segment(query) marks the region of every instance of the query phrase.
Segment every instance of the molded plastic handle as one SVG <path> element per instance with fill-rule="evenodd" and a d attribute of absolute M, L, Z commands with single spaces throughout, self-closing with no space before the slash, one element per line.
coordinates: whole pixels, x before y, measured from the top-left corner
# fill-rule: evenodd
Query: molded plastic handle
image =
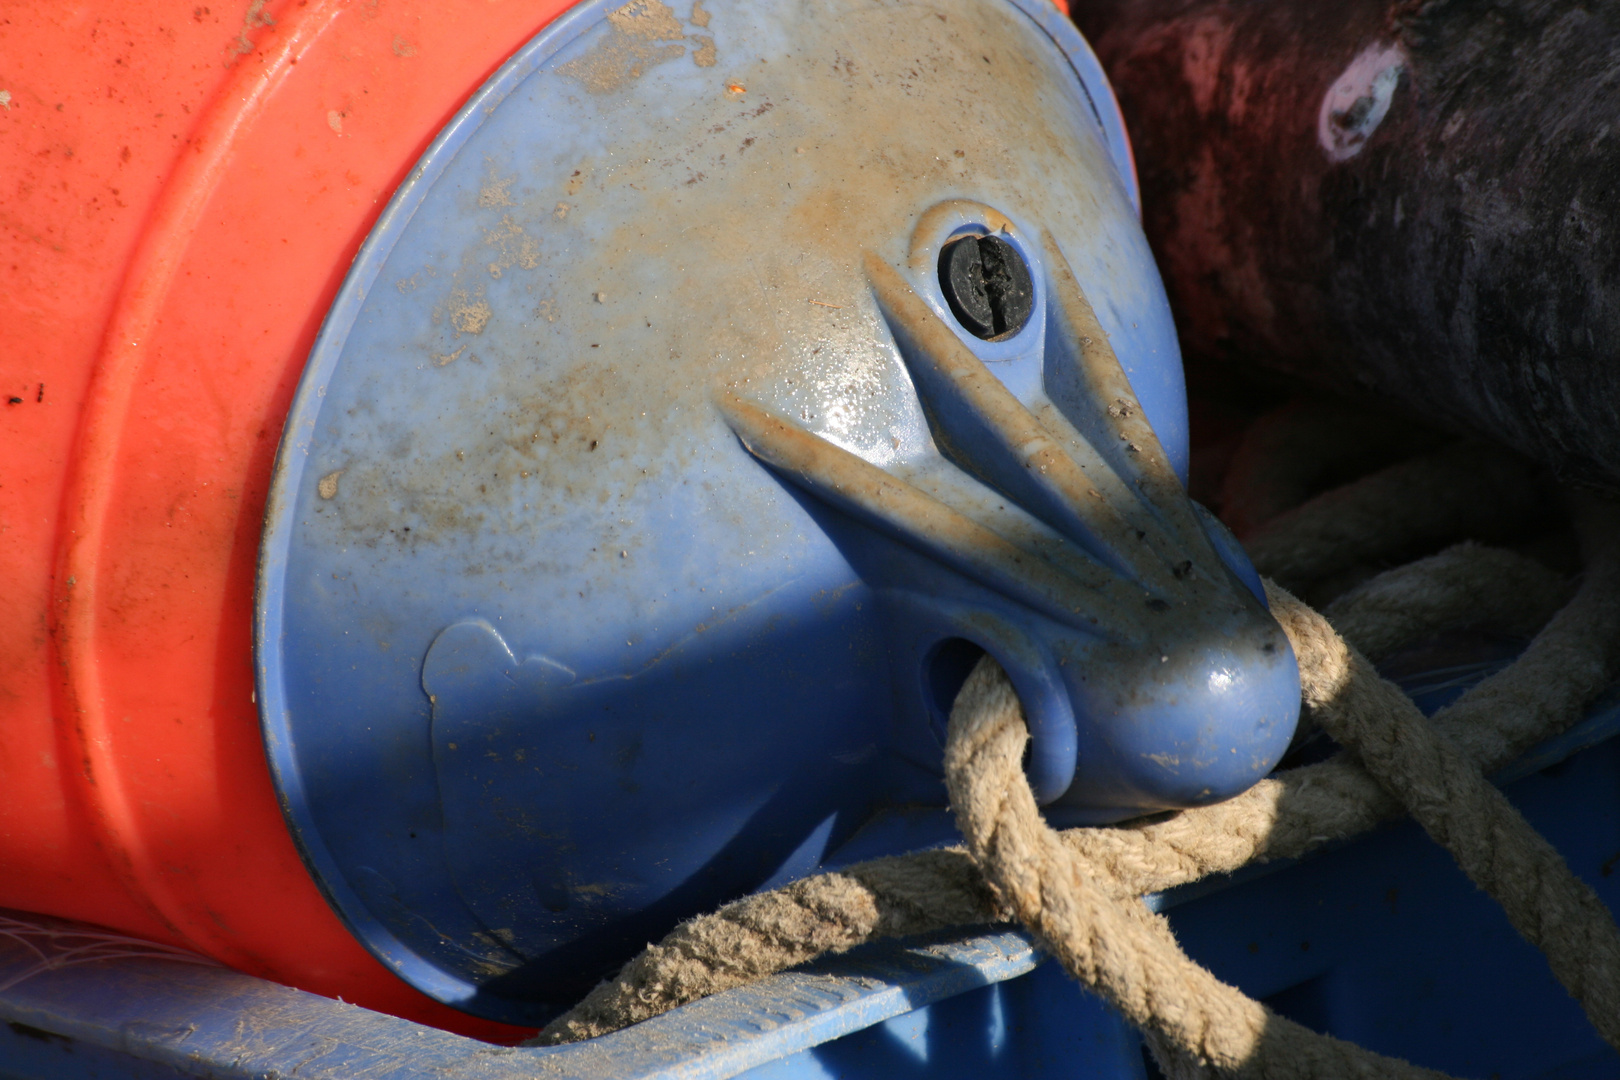
<path fill-rule="evenodd" d="M 1048 318 L 1042 392 L 1028 405 L 1016 398 L 893 267 L 869 254 L 866 274 L 916 389 L 938 453 L 882 468 L 731 392 L 718 405 L 749 451 L 821 505 L 823 525 L 886 606 L 901 714 L 895 745 L 914 760 L 937 768 L 938 753 L 924 737 L 950 703 L 936 700 L 943 677 L 935 665 L 964 654 L 948 644 L 961 638 L 994 654 L 1019 690 L 1034 738 L 1029 773 L 1039 800 L 1062 805 L 1074 820 L 1107 821 L 1144 811 L 1210 803 L 1244 790 L 1270 770 L 1288 745 L 1298 713 L 1298 672 L 1285 635 L 1265 610 L 1253 569 L 1223 529 L 1187 498 L 1108 340 L 1061 252 L 1048 240 L 1044 247 Z"/>

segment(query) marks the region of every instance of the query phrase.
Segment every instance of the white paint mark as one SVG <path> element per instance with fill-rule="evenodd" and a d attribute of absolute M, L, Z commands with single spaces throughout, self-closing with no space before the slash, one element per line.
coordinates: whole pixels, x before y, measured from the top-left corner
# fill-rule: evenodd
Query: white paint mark
<path fill-rule="evenodd" d="M 0 90 L 0 106 L 9 111 L 11 107 L 12 96 L 10 92 L 6 90 Z"/>
<path fill-rule="evenodd" d="M 1344 161 L 1356 155 L 1386 116 L 1401 75 L 1405 71 L 1407 59 L 1404 49 L 1398 44 L 1371 45 L 1358 54 L 1324 96 L 1319 113 L 1318 128 L 1319 143 L 1331 161 Z"/>

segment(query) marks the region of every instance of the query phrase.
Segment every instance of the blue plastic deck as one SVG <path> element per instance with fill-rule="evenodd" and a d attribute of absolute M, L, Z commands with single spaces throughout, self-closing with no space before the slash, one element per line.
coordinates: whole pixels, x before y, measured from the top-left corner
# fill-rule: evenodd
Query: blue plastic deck
<path fill-rule="evenodd" d="M 1264 774 L 1288 744 L 1298 706 L 1286 643 L 1247 596 L 1181 649 L 1191 610 L 1125 585 L 1075 518 L 1073 538 L 1023 505 L 1044 490 L 967 399 L 933 411 L 971 434 L 944 440 L 962 461 L 942 457 L 908 360 L 863 270 L 865 253 L 906 271 L 909 290 L 944 311 L 936 274 L 913 268 L 908 251 L 991 221 L 1031 267 L 1034 310 L 1025 328 L 998 342 L 959 331 L 964 348 L 1026 407 L 1149 419 L 1171 470 L 1187 477 L 1186 399 L 1171 313 L 1137 217 L 1128 150 L 1102 71 L 1077 31 L 1043 0 L 975 2 L 951 16 L 987 31 L 972 51 L 1009 49 L 1042 90 L 1016 102 L 1022 123 L 1050 141 L 1011 137 L 996 169 L 932 168 L 815 243 L 769 230 L 796 201 L 746 202 L 758 168 L 828 193 L 857 179 L 850 134 L 824 127 L 870 95 L 846 93 L 820 60 L 867 18 L 926 39 L 947 22 L 918 7 L 709 3 L 691 36 L 719 49 L 720 67 L 692 59 L 652 65 L 619 91 L 596 93 L 574 76 L 617 46 L 622 0 L 583 0 L 517 52 L 446 126 L 381 214 L 327 315 L 288 417 L 266 514 L 255 632 L 257 693 L 269 762 L 294 840 L 324 893 L 358 940 L 400 977 L 435 999 L 508 1024 L 544 1024 L 649 940 L 726 899 L 813 872 L 873 815 L 898 806 L 945 806 L 941 704 L 967 670 L 940 659 L 954 642 L 993 652 L 1030 705 L 1032 783 L 1042 801 L 1067 800 L 1072 824 L 1219 799 Z M 1062 565 L 1120 583 L 1117 611 L 1174 625 L 1103 626 L 1072 595 L 1055 618 L 1005 582 L 993 587 L 942 555 L 933 525 L 859 519 L 755 458 L 713 395 L 752 380 L 760 408 L 821 417 L 802 432 L 1045 551 L 1025 569 Z M 1070 267 L 1129 382 L 1135 405 L 1089 401 L 1059 308 L 1058 262 Z M 1216 553 L 1197 575 L 1166 561 L 1160 577 L 1235 592 L 1257 582 L 1217 524 L 1182 521 L 1189 538 L 1204 530 Z M 945 161 L 962 132 L 955 107 L 909 120 L 925 160 Z M 1101 462 L 1142 452 L 1112 428 L 1089 442 Z M 699 223 L 741 216 L 719 249 L 694 249 Z M 1112 534 L 1133 552 L 1159 548 L 1141 528 Z M 954 380 L 933 379 L 930 402 L 950 401 Z M 833 404 L 793 405 L 804 384 Z M 905 161 L 896 141 L 863 152 Z M 1235 609 L 1266 645 L 1225 621 Z M 1135 488 L 1095 480 L 1125 503 Z"/>
<path fill-rule="evenodd" d="M 784 1063 L 807 1051 L 902 1017 L 900 1041 L 928 1036 L 930 1005 L 979 993 L 979 997 L 954 1007 L 979 1016 L 966 1033 L 982 1044 L 1006 1043 L 1009 1027 L 995 987 L 1033 972 L 1042 959 L 1021 932 L 943 934 L 923 943 L 875 945 L 706 1000 L 590 1043 L 552 1048 L 500 1048 L 216 967 L 145 957 L 93 961 L 40 970 L 39 956 L 15 939 L 0 939 L 0 984 L 14 983 L 0 998 L 0 1076 L 43 1077 L 134 1075 L 349 1080 L 360 1077 L 585 1080 L 720 1080 L 769 1066 L 769 1075 L 816 1076 L 807 1057 L 783 1074 Z M 1058 974 L 1057 993 L 1042 995 L 1066 1006 L 1063 1027 L 1127 1057 L 1136 1053 L 1134 1037 L 1097 1002 Z M 926 1061 L 928 1042 L 907 1053 Z M 73 924 L 29 917 L 42 925 L 69 927 Z"/>
<path fill-rule="evenodd" d="M 744 1075 L 760 1080 L 883 1077 L 1139 1080 L 1144 1075 L 1138 1042 L 1128 1028 L 1011 930 L 966 930 L 918 943 L 880 943 L 690 1005 L 619 1033 L 571 1047 L 523 1049 L 496 1047 L 216 967 L 137 957 L 42 966 L 40 951 L 0 933 L 0 1077 L 4 1080 L 213 1077 L 235 1080 L 518 1080 L 719 1080 Z M 1534 950 L 1517 938 L 1502 913 L 1409 821 L 1297 863 L 1280 863 L 1159 896 L 1189 956 L 1299 1022 L 1454 1074 L 1516 1080 L 1596 1080 L 1620 1076 L 1620 1057 L 1600 1042 Z M 1613 908 L 1620 901 L 1620 703 L 1612 693 L 1582 723 L 1504 771 L 1509 796 Z M 41 925 L 72 925 L 21 915 Z"/>

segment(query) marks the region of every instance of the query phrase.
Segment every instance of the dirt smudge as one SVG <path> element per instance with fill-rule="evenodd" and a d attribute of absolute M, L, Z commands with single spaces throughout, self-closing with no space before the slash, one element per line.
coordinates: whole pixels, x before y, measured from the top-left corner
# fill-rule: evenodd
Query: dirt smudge
<path fill-rule="evenodd" d="M 249 35 L 251 31 L 263 27 L 273 27 L 276 21 L 264 11 L 268 0 L 252 0 L 245 11 L 240 30 L 227 46 L 230 54 L 226 62 L 227 67 L 238 57 L 254 51 L 256 44 Z"/>
<path fill-rule="evenodd" d="M 509 215 L 504 215 L 497 227 L 485 233 L 485 243 L 495 250 L 495 258 L 486 266 L 492 278 L 500 278 L 505 271 L 515 266 L 527 270 L 534 270 L 539 264 L 539 242 Z"/>
<path fill-rule="evenodd" d="M 509 189 L 518 177 L 514 176 L 503 179 L 492 178 L 480 188 L 477 201 L 480 208 L 493 208 L 506 207 L 514 205 Z"/>
<path fill-rule="evenodd" d="M 458 332 L 476 335 L 482 333 L 492 317 L 492 308 L 486 300 L 481 299 L 473 301 L 465 293 L 458 290 L 453 298 L 450 312 L 452 324 Z"/>
<path fill-rule="evenodd" d="M 556 73 L 578 80 L 592 94 L 611 93 L 638 79 L 651 67 L 685 55 L 685 33 L 671 8 L 659 0 L 632 0 L 607 16 L 611 32 L 586 54 L 559 66 Z"/>
<path fill-rule="evenodd" d="M 660 41 L 679 41 L 684 37 L 684 33 L 671 8 L 659 0 L 632 0 L 628 4 L 608 14 L 607 19 L 614 29 L 628 36 Z"/>

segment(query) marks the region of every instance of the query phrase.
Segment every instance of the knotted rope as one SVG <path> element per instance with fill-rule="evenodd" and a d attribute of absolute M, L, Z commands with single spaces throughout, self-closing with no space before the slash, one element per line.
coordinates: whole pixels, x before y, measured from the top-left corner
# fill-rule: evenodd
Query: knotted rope
<path fill-rule="evenodd" d="M 1016 695 L 993 661 L 984 661 L 969 678 L 953 711 L 945 766 L 952 804 L 970 852 L 998 897 L 1080 981 L 1097 991 L 1150 1036 L 1156 1054 L 1175 1076 L 1201 1075 L 1193 1066 L 1236 1077 L 1437 1077 L 1441 1074 L 1382 1057 L 1279 1017 L 1184 956 L 1164 920 L 1103 875 L 1042 821 L 1020 766 L 1028 736 Z M 1300 660 L 1304 698 L 1330 735 L 1357 754 L 1365 768 L 1450 850 L 1475 883 L 1499 900 L 1519 932 L 1546 952 L 1550 965 L 1607 1041 L 1620 1047 L 1620 936 L 1604 906 L 1455 744 L 1434 730 L 1405 695 L 1382 678 L 1314 612 L 1278 587 L 1270 587 L 1268 597 Z"/>
<path fill-rule="evenodd" d="M 948 785 L 967 846 L 881 859 L 740 900 L 680 926 L 543 1031 L 534 1042 L 559 1043 L 597 1036 L 706 996 L 877 938 L 1018 918 L 1075 974 L 1141 1027 L 1167 1075 L 1178 1079 L 1216 1074 L 1249 1077 L 1440 1076 L 1311 1032 L 1266 1010 L 1186 958 L 1162 921 L 1138 897 L 1266 859 L 1295 857 L 1409 810 L 1505 908 L 1519 931 L 1546 952 L 1552 968 L 1609 1042 L 1620 1047 L 1620 939 L 1605 907 L 1484 778 L 1533 744 L 1572 725 L 1592 698 L 1620 675 L 1620 515 L 1610 503 L 1577 500 L 1574 521 L 1586 561 L 1585 578 L 1568 604 L 1558 577 L 1523 556 L 1467 543 L 1375 578 L 1333 603 L 1348 643 L 1318 614 L 1274 586 L 1271 605 L 1297 651 L 1306 712 L 1347 750 L 1329 761 L 1275 775 L 1230 801 L 1146 825 L 1052 831 L 1041 820 L 1019 766 L 1027 734 L 1015 694 L 994 662 L 982 662 L 956 699 L 947 754 Z M 1523 631 L 1555 611 L 1519 659 L 1428 721 L 1354 649 L 1359 643 L 1376 656 L 1434 632 L 1466 624 Z"/>
<path fill-rule="evenodd" d="M 1184 956 L 1164 918 L 1151 912 L 1139 898 L 1124 896 L 1043 822 L 1020 766 L 1028 735 L 1016 695 L 994 662 L 982 662 L 965 685 L 952 716 L 945 766 L 952 804 L 972 855 L 998 896 L 1075 978 L 1094 990 L 1152 1038 L 1154 1053 L 1172 1074 L 1189 1075 L 1188 1064 L 1210 1065 L 1221 1074 L 1248 1077 L 1440 1077 L 1437 1073 L 1389 1060 L 1283 1019 Z"/>

